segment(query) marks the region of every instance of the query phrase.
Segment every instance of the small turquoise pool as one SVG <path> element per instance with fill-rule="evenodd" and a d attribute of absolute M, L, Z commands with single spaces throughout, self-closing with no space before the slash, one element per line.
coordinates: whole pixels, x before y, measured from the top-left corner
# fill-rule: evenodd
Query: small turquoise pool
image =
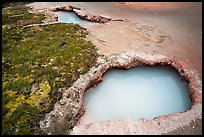
<path fill-rule="evenodd" d="M 85 115 L 81 117 L 81 123 L 88 124 L 88 123 L 104 121 L 105 120 L 113 120 L 122 117 L 127 117 L 136 120 L 143 118 L 151 120 L 158 116 L 163 115 L 171 114 L 177 112 L 183 112 L 187 110 L 191 107 L 192 103 L 190 97 L 188 89 L 188 84 L 186 81 L 182 80 L 178 73 L 174 69 L 166 67 L 138 67 L 127 70 L 114 69 L 107 72 L 104 76 L 103 81 L 93 88 L 90 88 L 85 94 L 84 100 L 83 104 L 86 109 Z"/>
<path fill-rule="evenodd" d="M 64 23 L 72 23 L 81 24 L 90 23 L 90 21 L 80 19 L 74 12 L 59 11 L 57 13 L 58 17 L 58 21 Z"/>

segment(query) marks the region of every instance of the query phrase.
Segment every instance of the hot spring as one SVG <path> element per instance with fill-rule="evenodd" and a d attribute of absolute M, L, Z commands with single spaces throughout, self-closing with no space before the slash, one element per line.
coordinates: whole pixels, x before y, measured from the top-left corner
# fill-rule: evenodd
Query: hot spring
<path fill-rule="evenodd" d="M 188 83 L 182 79 L 177 71 L 172 68 L 166 67 L 137 67 L 126 70 L 115 69 L 108 71 L 104 76 L 103 81 L 94 87 L 87 90 L 85 94 L 84 99 L 83 105 L 86 109 L 85 113 L 81 118 L 80 123 L 85 124 L 104 121 L 109 120 L 114 120 L 123 117 L 127 117 L 136 120 L 143 118 L 151 120 L 158 116 L 162 115 L 166 115 L 178 112 L 184 112 L 191 108 L 192 104 L 188 89 Z"/>
<path fill-rule="evenodd" d="M 72 23 L 81 24 L 90 23 L 90 21 L 80 19 L 74 12 L 60 11 L 57 12 L 58 17 L 58 21 L 64 23 Z"/>

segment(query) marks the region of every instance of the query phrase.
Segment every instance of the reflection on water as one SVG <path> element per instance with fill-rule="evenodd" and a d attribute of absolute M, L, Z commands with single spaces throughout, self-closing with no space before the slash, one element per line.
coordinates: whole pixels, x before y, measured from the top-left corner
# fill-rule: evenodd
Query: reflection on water
<path fill-rule="evenodd" d="M 163 67 L 138 67 L 127 70 L 121 70 L 115 69 L 110 71 L 105 74 L 103 82 L 102 82 L 95 87 L 88 90 L 85 95 L 84 102 L 84 106 L 86 107 L 86 111 L 84 115 L 81 119 L 80 123 L 85 124 L 93 122 L 99 122 L 105 120 L 112 120 L 116 119 L 120 117 L 127 117 L 136 120 L 140 118 L 144 118 L 150 120 L 160 115 L 164 115 L 171 114 L 177 112 L 183 112 L 190 108 L 192 103 L 190 97 L 188 90 L 188 86 L 187 82 L 182 80 L 178 73 L 174 70 L 169 68 Z"/>

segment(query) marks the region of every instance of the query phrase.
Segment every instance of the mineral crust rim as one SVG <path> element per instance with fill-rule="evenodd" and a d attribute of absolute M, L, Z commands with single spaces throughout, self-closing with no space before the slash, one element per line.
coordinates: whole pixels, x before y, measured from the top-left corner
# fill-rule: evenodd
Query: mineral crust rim
<path fill-rule="evenodd" d="M 100 56 L 98 57 L 96 66 L 91 68 L 86 74 L 80 76 L 80 78 L 74 82 L 74 84 L 69 89 L 63 88 L 63 95 L 62 99 L 55 104 L 53 110 L 45 116 L 44 120 L 40 121 L 40 125 L 43 130 L 49 134 L 69 134 L 69 130 L 66 125 L 72 125 L 75 126 L 72 131 L 71 134 L 160 134 L 168 132 L 180 127 L 182 127 L 188 124 L 197 117 L 201 117 L 202 113 L 202 86 L 201 82 L 198 77 L 198 73 L 194 70 L 190 68 L 186 62 L 173 58 L 169 58 L 165 56 L 161 55 L 153 54 L 147 54 L 143 52 L 137 53 L 129 51 L 121 54 L 114 55 L 106 57 L 107 56 Z M 80 125 L 80 117 L 76 115 L 81 111 L 84 93 L 88 88 L 96 84 L 102 80 L 103 76 L 109 69 L 116 68 L 121 68 L 128 69 L 132 67 L 141 66 L 149 65 L 153 66 L 158 65 L 170 66 L 177 69 L 181 77 L 188 81 L 189 90 L 192 101 L 192 106 L 188 111 L 184 112 L 175 113 L 167 115 L 159 116 L 152 120 L 141 119 L 137 121 L 126 118 L 119 119 L 114 121 L 109 121 L 93 123 L 85 125 Z M 79 123 L 76 127 L 77 121 Z M 58 125 L 63 125 L 63 129 L 61 126 Z M 75 118 L 75 121 L 71 120 Z"/>

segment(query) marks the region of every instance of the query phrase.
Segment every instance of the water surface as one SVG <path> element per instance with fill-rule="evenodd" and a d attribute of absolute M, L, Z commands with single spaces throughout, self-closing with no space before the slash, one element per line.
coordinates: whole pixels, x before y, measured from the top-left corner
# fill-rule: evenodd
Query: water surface
<path fill-rule="evenodd" d="M 123 70 L 117 69 L 111 70 L 104 75 L 104 80 L 95 87 L 88 90 L 85 95 L 84 100 L 84 104 L 86 111 L 84 115 L 81 120 L 81 124 L 85 124 L 94 122 L 98 122 L 106 120 L 113 120 L 122 117 L 127 117 L 136 120 L 143 118 L 151 120 L 160 115 L 164 115 L 171 114 L 177 112 L 183 112 L 187 110 L 191 107 L 191 101 L 190 96 L 188 90 L 188 86 L 187 82 L 182 80 L 178 73 L 174 70 L 166 67 L 138 67 L 127 70 Z"/>
<path fill-rule="evenodd" d="M 58 11 L 60 12 L 57 12 L 58 17 L 58 21 L 64 23 L 72 23 L 81 24 L 90 23 L 90 21 L 80 19 L 74 12 Z"/>

